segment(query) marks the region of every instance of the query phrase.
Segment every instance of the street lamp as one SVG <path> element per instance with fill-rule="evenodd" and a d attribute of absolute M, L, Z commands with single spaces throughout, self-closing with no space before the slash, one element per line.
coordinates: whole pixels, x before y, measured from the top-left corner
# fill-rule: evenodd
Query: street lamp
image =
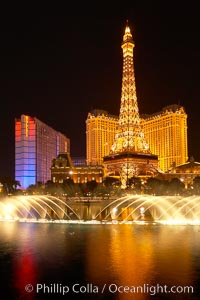
<path fill-rule="evenodd" d="M 69 175 L 70 179 L 72 179 L 73 171 L 71 169 L 69 172 L 70 177 Z"/>

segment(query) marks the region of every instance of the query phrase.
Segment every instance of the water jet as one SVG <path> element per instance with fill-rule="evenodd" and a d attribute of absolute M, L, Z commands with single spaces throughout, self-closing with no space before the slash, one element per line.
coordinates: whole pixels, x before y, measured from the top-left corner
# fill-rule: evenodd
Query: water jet
<path fill-rule="evenodd" d="M 102 199 L 74 197 L 70 198 L 50 196 L 48 195 L 26 195 L 24 196 L 10 196 L 1 200 L 0 203 L 0 220 L 37 221 L 56 222 L 91 223 L 114 223 L 119 224 L 141 222 L 155 222 L 167 224 L 200 224 L 200 196 L 195 196 L 195 195 L 187 197 L 177 196 L 162 196 L 140 195 L 127 195 L 120 198 L 112 199 Z"/>

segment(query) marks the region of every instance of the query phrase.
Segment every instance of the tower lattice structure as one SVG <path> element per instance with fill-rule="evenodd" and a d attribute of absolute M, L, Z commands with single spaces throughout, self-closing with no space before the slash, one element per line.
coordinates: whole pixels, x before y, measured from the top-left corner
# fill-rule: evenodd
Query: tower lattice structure
<path fill-rule="evenodd" d="M 145 139 L 140 120 L 138 105 L 137 101 L 135 80 L 133 58 L 133 49 L 135 45 L 133 39 L 130 29 L 127 22 L 121 47 L 123 51 L 123 65 L 122 84 L 121 101 L 118 126 L 116 132 L 114 143 L 112 145 L 109 155 L 104 157 L 105 172 L 106 176 L 118 176 L 120 179 L 122 188 L 127 188 L 129 179 L 135 176 L 153 176 L 157 173 L 158 161 L 157 155 L 151 154 L 148 144 Z"/>
<path fill-rule="evenodd" d="M 121 102 L 119 118 L 119 123 L 115 137 L 115 140 L 111 148 L 111 153 L 117 153 L 126 151 L 131 152 L 150 153 L 149 147 L 144 137 L 144 133 L 142 131 L 137 100 L 135 78 L 134 72 L 133 55 L 134 41 L 131 33 L 130 28 L 127 23 L 125 30 L 125 33 L 123 37 L 123 41 L 121 46 L 123 51 L 123 66 L 122 83 Z"/>

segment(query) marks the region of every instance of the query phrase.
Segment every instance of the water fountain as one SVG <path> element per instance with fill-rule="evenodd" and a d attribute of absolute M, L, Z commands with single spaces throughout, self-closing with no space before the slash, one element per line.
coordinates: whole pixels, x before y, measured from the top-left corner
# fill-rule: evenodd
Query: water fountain
<path fill-rule="evenodd" d="M 106 199 L 108 200 L 83 198 L 69 198 L 41 195 L 36 195 L 32 196 L 10 196 L 0 201 L 0 220 L 5 220 L 37 222 L 62 222 L 85 223 L 134 223 L 136 222 L 140 224 L 154 222 L 168 224 L 200 224 L 200 196 L 195 196 L 195 195 L 187 197 L 175 196 L 161 196 L 139 195 L 128 195 L 114 200 Z"/>

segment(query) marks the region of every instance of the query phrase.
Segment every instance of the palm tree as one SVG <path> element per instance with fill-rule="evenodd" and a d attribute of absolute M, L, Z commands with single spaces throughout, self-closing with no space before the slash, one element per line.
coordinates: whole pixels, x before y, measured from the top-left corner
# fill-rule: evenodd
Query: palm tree
<path fill-rule="evenodd" d="M 20 182 L 16 180 L 11 178 L 10 176 L 8 176 L 0 178 L 0 182 L 2 185 L 2 190 L 3 194 L 8 194 L 15 193 L 17 189 L 18 185 L 20 188 L 21 186 Z"/>

